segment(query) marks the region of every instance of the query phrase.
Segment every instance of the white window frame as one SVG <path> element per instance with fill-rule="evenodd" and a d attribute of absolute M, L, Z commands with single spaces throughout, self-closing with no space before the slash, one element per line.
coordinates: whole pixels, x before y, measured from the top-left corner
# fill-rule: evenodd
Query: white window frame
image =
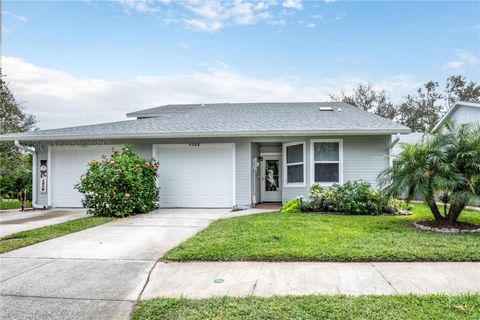
<path fill-rule="evenodd" d="M 288 188 L 289 187 L 305 187 L 306 185 L 306 142 L 304 141 L 302 142 L 294 142 L 284 143 L 282 148 L 283 158 L 283 167 L 284 187 Z M 302 145 L 303 147 L 303 161 L 301 162 L 287 164 L 287 147 L 294 146 L 296 145 Z M 292 166 L 294 165 L 303 165 L 303 182 L 288 183 L 288 166 Z"/>
<path fill-rule="evenodd" d="M 311 167 L 310 165 L 311 173 L 310 177 L 311 179 L 311 184 L 318 184 L 321 186 L 331 186 L 336 183 L 337 184 L 343 184 L 343 139 L 312 139 L 310 142 L 310 157 Z M 339 167 L 339 181 L 333 182 L 315 182 L 315 163 L 338 163 Z M 339 144 L 339 161 L 315 161 L 314 144 L 317 143 L 331 143 L 335 142 Z"/>

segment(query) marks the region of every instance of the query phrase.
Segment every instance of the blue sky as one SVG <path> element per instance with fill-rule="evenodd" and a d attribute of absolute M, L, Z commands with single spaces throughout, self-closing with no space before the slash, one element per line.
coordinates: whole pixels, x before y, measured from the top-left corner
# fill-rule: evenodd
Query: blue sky
<path fill-rule="evenodd" d="M 461 74 L 480 82 L 480 2 L 375 1 L 371 2 L 278 0 L 274 1 L 214 1 L 122 0 L 109 2 L 84 1 L 44 2 L 4 1 L 2 11 L 2 66 L 12 89 L 27 111 L 37 114 L 40 128 L 47 128 L 124 119 L 124 112 L 167 103 L 205 102 L 298 101 L 327 100 L 329 94 L 347 91 L 357 83 L 369 81 L 398 99 L 428 80 L 442 81 L 451 74 Z"/>

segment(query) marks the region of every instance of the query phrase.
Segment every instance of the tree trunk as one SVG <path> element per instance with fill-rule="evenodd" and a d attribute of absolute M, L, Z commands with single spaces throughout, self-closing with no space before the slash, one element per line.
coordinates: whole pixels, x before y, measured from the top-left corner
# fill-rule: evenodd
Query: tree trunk
<path fill-rule="evenodd" d="M 451 205 L 447 215 L 447 220 L 449 224 L 452 224 L 456 222 L 460 214 L 463 210 L 465 207 L 465 205 Z"/>
<path fill-rule="evenodd" d="M 433 200 L 429 201 L 427 203 L 436 221 L 444 221 L 445 219 L 440 213 L 440 212 L 438 209 L 436 202 Z"/>

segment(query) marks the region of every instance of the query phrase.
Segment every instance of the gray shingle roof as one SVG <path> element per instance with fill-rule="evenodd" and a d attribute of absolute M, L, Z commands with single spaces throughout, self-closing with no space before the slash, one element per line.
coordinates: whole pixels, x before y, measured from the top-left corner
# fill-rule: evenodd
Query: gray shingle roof
<path fill-rule="evenodd" d="M 5 136 L 1 136 L 0 140 L 11 140 L 16 137 L 21 140 L 62 139 L 95 138 L 120 137 L 203 136 L 244 136 L 261 135 L 330 133 L 335 134 L 362 134 L 409 132 L 409 129 L 401 125 L 367 112 L 348 104 L 336 102 L 322 103 L 245 103 L 193 105 L 169 105 L 139 111 L 127 114 L 140 119 L 48 130 L 41 130 L 25 134 Z M 319 107 L 331 107 L 334 111 L 319 111 Z"/>

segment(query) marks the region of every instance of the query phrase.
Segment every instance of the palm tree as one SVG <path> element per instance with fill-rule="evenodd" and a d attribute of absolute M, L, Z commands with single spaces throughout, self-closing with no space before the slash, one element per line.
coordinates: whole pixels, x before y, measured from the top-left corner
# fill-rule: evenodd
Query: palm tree
<path fill-rule="evenodd" d="M 390 196 L 397 197 L 405 196 L 410 200 L 414 198 L 422 198 L 429 207 L 434 217 L 437 221 L 449 224 L 455 223 L 463 209 L 468 205 L 473 203 L 480 195 L 480 124 L 474 125 L 464 124 L 459 126 L 448 122 L 439 133 L 425 134 L 420 142 L 413 144 L 402 144 L 402 151 L 394 161 L 393 165 L 387 169 L 378 178 L 384 192 Z M 444 209 L 442 214 L 436 203 L 439 198 L 444 202 Z M 447 202 L 449 206 L 447 211 Z"/>

